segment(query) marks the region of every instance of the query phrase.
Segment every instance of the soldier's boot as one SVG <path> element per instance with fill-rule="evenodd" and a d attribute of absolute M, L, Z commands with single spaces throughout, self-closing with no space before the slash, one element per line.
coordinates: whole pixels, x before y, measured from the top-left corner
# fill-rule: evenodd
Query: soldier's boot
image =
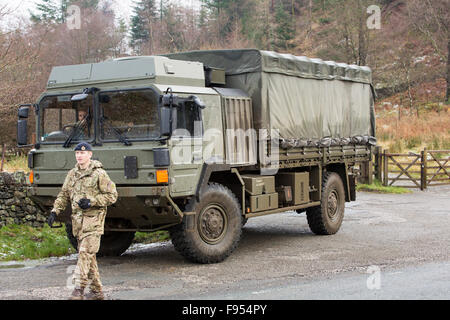
<path fill-rule="evenodd" d="M 83 300 L 84 298 L 84 288 L 75 288 L 72 293 L 70 300 Z"/>
<path fill-rule="evenodd" d="M 104 300 L 104 295 L 101 289 L 99 290 L 95 290 L 91 289 L 89 293 L 86 296 L 86 300 Z"/>

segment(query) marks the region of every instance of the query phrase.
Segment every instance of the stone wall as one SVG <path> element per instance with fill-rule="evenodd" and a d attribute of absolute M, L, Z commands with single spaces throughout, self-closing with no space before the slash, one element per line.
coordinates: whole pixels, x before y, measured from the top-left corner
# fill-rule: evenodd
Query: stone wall
<path fill-rule="evenodd" d="M 11 224 L 17 224 L 28 225 L 34 227 L 42 227 L 45 223 L 47 219 L 46 216 L 37 205 L 36 206 L 30 198 L 30 187 L 27 175 L 23 172 L 10 173 L 0 172 L 0 227 Z"/>

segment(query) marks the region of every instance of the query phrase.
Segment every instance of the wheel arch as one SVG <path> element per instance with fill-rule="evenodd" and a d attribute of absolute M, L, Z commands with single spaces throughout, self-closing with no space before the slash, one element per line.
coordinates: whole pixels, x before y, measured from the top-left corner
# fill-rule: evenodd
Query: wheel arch
<path fill-rule="evenodd" d="M 332 172 L 337 173 L 340 177 L 344 186 L 345 196 L 345 201 L 348 202 L 354 201 L 356 200 L 355 193 L 355 187 L 354 183 L 351 183 L 352 178 L 349 177 L 349 173 L 348 166 L 346 163 L 340 163 L 338 164 L 332 164 L 325 167 L 325 171 L 328 172 Z"/>

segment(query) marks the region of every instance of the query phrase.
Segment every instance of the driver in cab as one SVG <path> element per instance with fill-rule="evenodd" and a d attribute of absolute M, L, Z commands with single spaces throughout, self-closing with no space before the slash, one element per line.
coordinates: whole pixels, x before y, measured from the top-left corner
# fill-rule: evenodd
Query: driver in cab
<path fill-rule="evenodd" d="M 91 123 L 88 111 L 87 109 L 82 109 L 78 111 L 77 121 L 78 120 L 73 126 L 73 130 L 78 127 L 78 134 L 76 135 L 76 139 L 82 140 L 91 138 L 90 137 L 90 127 Z"/>

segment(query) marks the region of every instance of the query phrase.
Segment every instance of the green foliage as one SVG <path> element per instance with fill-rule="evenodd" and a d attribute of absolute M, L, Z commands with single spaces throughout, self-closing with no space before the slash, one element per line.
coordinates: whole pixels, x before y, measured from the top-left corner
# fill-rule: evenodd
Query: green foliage
<path fill-rule="evenodd" d="M 256 10 L 261 1 L 254 0 L 202 0 L 204 6 L 209 12 L 213 19 L 220 22 L 220 27 L 219 34 L 222 39 L 226 39 L 236 28 L 237 25 L 241 27 L 242 38 L 251 39 L 256 32 L 257 18 L 255 15 Z"/>
<path fill-rule="evenodd" d="M 22 225 L 10 225 L 0 228 L 0 261 L 24 260 L 63 256 L 74 253 L 76 252 L 72 247 L 68 239 L 64 228 L 58 229 L 52 229 L 47 226 L 38 229 Z"/>
<path fill-rule="evenodd" d="M 402 140 L 397 140 L 390 144 L 389 148 L 389 152 L 392 153 L 402 153 L 404 149 L 404 144 Z"/>
<path fill-rule="evenodd" d="M 28 167 L 28 160 L 27 156 L 10 156 L 5 158 L 4 169 L 6 171 L 12 172 L 16 171 L 20 171 L 29 172 L 30 170 Z"/>
<path fill-rule="evenodd" d="M 31 20 L 35 23 L 60 23 L 64 21 L 64 16 L 66 9 L 65 3 L 60 3 L 56 0 L 41 0 L 41 3 L 36 3 L 36 7 L 37 13 L 30 12 Z"/>
<path fill-rule="evenodd" d="M 170 240 L 170 236 L 168 232 L 166 231 L 159 231 L 155 232 L 149 233 L 138 232 L 135 234 L 134 243 L 143 243 L 145 244 L 159 242 Z"/>
<path fill-rule="evenodd" d="M 381 141 L 390 141 L 392 138 L 391 134 L 388 132 L 382 132 L 381 134 L 377 133 L 377 139 L 379 139 Z"/>
<path fill-rule="evenodd" d="M 289 41 L 295 38 L 294 21 L 289 13 L 285 11 L 285 10 L 281 1 L 276 8 L 275 21 L 276 21 L 275 34 L 276 39 L 274 44 L 276 48 L 284 49 L 289 50 Z"/>
<path fill-rule="evenodd" d="M 405 188 L 389 186 L 383 186 L 382 182 L 379 182 L 381 181 L 375 179 L 375 180 L 372 185 L 362 184 L 358 184 L 355 189 L 359 192 L 371 192 L 387 194 L 404 194 L 411 193 L 411 191 Z"/>
<path fill-rule="evenodd" d="M 326 17 L 323 17 L 319 18 L 319 20 L 320 24 L 324 25 L 325 24 L 329 24 L 331 21 L 331 19 Z"/>
<path fill-rule="evenodd" d="M 131 40 L 130 45 L 134 48 L 139 47 L 143 43 L 150 41 L 152 36 L 150 33 L 149 26 L 157 19 L 158 15 L 157 8 L 154 0 L 140 0 L 133 9 L 134 13 L 131 19 L 131 23 L 130 27 L 131 33 Z"/>
<path fill-rule="evenodd" d="M 177 12 L 173 6 L 168 6 L 163 9 L 163 17 L 167 30 L 167 32 L 170 36 L 170 40 L 166 45 L 169 52 L 175 52 L 184 50 L 183 28 L 183 24 L 177 16 Z"/>
<path fill-rule="evenodd" d="M 450 139 L 447 138 L 434 135 L 433 136 L 430 142 L 428 143 L 427 148 L 429 150 L 450 150 Z"/>
<path fill-rule="evenodd" d="M 443 111 L 444 109 L 444 105 L 440 103 L 427 103 L 427 104 L 423 106 L 423 109 L 427 111 L 431 111 L 439 113 Z"/>
<path fill-rule="evenodd" d="M 55 229 L 50 229 L 47 225 L 43 228 L 35 228 L 23 225 L 9 225 L 0 228 L 0 261 L 18 261 L 47 258 L 50 257 L 58 257 L 76 253 L 68 240 L 65 228 Z M 146 244 L 170 240 L 170 234 L 166 231 L 156 231 L 158 232 L 148 233 L 137 232 L 135 236 L 134 243 L 142 243 Z"/>
<path fill-rule="evenodd" d="M 30 12 L 30 18 L 32 22 L 37 23 L 65 23 L 67 16 L 67 9 L 72 5 L 77 5 L 81 8 L 91 8 L 98 9 L 99 0 L 39 0 L 42 2 L 36 4 L 37 13 Z"/>
<path fill-rule="evenodd" d="M 407 138 L 405 141 L 405 145 L 408 150 L 410 150 L 416 147 L 418 147 L 422 144 L 422 140 L 420 136 L 412 136 L 414 137 Z"/>

